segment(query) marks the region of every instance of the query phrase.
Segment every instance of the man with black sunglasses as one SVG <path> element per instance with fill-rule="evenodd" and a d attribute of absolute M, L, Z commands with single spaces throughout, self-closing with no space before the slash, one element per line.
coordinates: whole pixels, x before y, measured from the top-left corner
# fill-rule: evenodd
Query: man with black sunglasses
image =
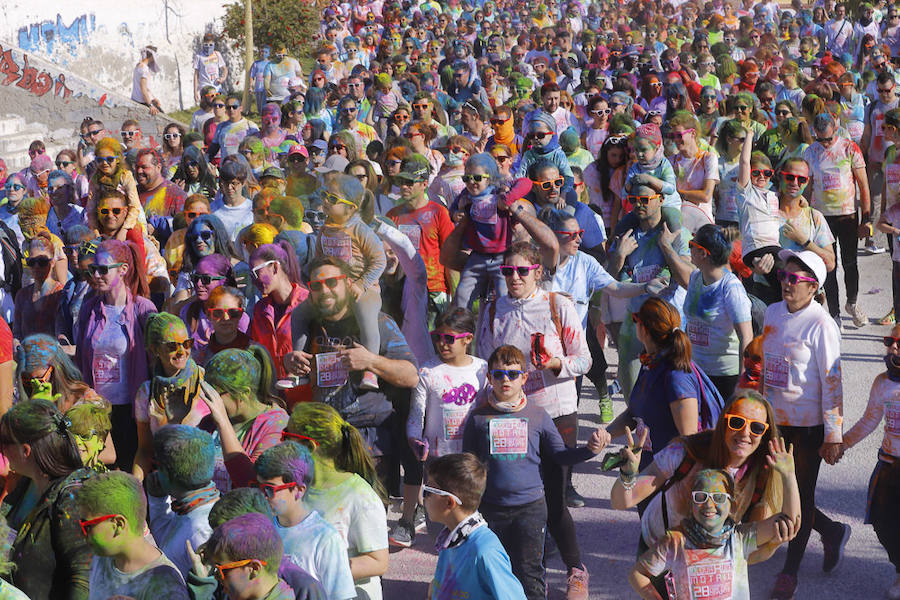
<path fill-rule="evenodd" d="M 259 129 L 242 115 L 241 94 L 232 93 L 226 97 L 225 106 L 228 121 L 221 123 L 217 128 L 212 142 L 209 147 L 208 158 L 211 162 L 221 153 L 222 159 L 238 153 L 240 143 L 247 137 L 253 135 L 259 135 Z"/>

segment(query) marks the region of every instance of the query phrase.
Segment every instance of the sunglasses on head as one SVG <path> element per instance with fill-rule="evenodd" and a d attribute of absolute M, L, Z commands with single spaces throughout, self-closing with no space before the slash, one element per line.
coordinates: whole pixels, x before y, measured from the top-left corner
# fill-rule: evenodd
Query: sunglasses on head
<path fill-rule="evenodd" d="M 161 342 L 160 345 L 164 348 L 170 353 L 176 352 L 179 348 L 183 348 L 185 350 L 190 350 L 192 347 L 194 342 L 193 338 L 189 338 L 181 342 L 171 341 Z"/>
<path fill-rule="evenodd" d="M 208 311 L 210 318 L 214 320 L 225 320 L 227 318 L 231 320 L 239 319 L 243 316 L 244 312 L 243 308 L 231 308 L 227 309 L 219 308 L 215 308 Z"/>
<path fill-rule="evenodd" d="M 115 156 L 97 156 L 96 159 L 97 161 L 108 164 L 112 164 L 117 161 L 117 157 Z"/>
<path fill-rule="evenodd" d="M 116 514 L 110 514 L 106 515 L 87 520 L 83 519 L 79 519 L 79 523 L 84 536 L 87 537 L 89 534 L 89 529 L 98 524 L 105 521 L 110 520 L 120 515 Z"/>
<path fill-rule="evenodd" d="M 191 280 L 195 285 L 201 282 L 204 286 L 208 286 L 214 281 L 224 280 L 224 277 L 222 276 L 199 273 L 193 273 L 191 276 Z"/>
<path fill-rule="evenodd" d="M 750 419 L 740 415 L 732 414 L 725 414 L 726 423 L 729 429 L 733 431 L 741 431 L 748 427 L 751 434 L 756 437 L 761 436 L 768 430 L 769 426 L 767 422 Z"/>
<path fill-rule="evenodd" d="M 554 231 L 555 234 L 561 238 L 571 240 L 577 237 L 582 238 L 584 234 L 584 229 L 580 229 L 575 231 Z"/>
<path fill-rule="evenodd" d="M 456 340 L 464 338 L 472 334 L 468 333 L 460 333 L 458 334 L 444 333 L 436 331 L 431 331 L 430 334 L 433 344 L 443 343 L 447 345 L 452 345 Z"/>
<path fill-rule="evenodd" d="M 530 272 L 540 267 L 537 263 L 533 265 L 522 266 L 502 265 L 499 267 L 501 274 L 505 277 L 511 277 L 514 273 L 518 274 L 520 278 L 524 278 L 528 276 Z"/>
<path fill-rule="evenodd" d="M 259 481 L 248 481 L 248 486 L 253 488 L 260 489 L 267 498 L 273 498 L 276 493 L 282 490 L 295 488 L 298 486 L 297 482 L 291 482 L 279 485 L 257 482 Z"/>
<path fill-rule="evenodd" d="M 692 491 L 692 499 L 695 504 L 701 505 L 706 503 L 711 498 L 716 505 L 721 505 L 732 498 L 729 494 L 722 492 L 718 492 Z"/>
<path fill-rule="evenodd" d="M 751 169 L 751 176 L 758 177 L 771 178 L 774 174 L 774 170 L 770 169 Z"/>
<path fill-rule="evenodd" d="M 51 261 L 50 257 L 39 256 L 37 257 L 31 257 L 26 259 L 26 264 L 30 267 L 46 268 L 50 265 Z"/>
<path fill-rule="evenodd" d="M 508 379 L 509 381 L 513 381 L 517 379 L 523 375 L 525 371 L 517 369 L 493 369 L 489 372 L 492 378 L 498 380 Z"/>
<path fill-rule="evenodd" d="M 335 289 L 339 281 L 347 278 L 347 275 L 343 274 L 342 275 L 316 280 L 309 281 L 308 286 L 309 290 L 315 292 L 319 292 L 323 290 L 325 285 L 330 289 Z"/>
<path fill-rule="evenodd" d="M 787 283 L 790 285 L 795 285 L 802 281 L 812 283 L 818 285 L 818 282 L 815 278 L 801 275 L 793 272 L 789 272 L 782 269 L 777 270 L 777 276 L 779 280 Z"/>
<path fill-rule="evenodd" d="M 472 182 L 479 183 L 484 180 L 488 180 L 490 175 L 482 174 L 464 174 L 461 178 L 464 183 L 470 183 Z"/>
<path fill-rule="evenodd" d="M 564 183 L 564 177 L 558 177 L 557 179 L 551 180 L 540 181 L 536 180 L 532 180 L 533 184 L 538 185 L 542 190 L 548 191 L 555 187 L 556 188 L 561 188 Z"/>
<path fill-rule="evenodd" d="M 97 264 L 92 264 L 88 266 L 88 269 L 92 275 L 107 275 L 111 269 L 118 268 L 124 265 L 126 263 L 118 262 L 107 265 Z"/>
<path fill-rule="evenodd" d="M 780 172 L 785 182 L 794 182 L 795 180 L 800 184 L 804 184 L 808 182 L 809 178 L 808 176 L 799 175 L 783 171 Z"/>

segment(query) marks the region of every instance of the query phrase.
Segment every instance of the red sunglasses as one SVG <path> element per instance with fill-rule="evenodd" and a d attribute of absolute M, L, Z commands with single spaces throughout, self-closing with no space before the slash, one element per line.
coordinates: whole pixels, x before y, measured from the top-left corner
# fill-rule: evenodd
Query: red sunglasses
<path fill-rule="evenodd" d="M 110 514 L 106 515 L 87 520 L 79 519 L 79 523 L 84 536 L 87 537 L 89 534 L 88 529 L 104 521 L 112 519 L 118 516 L 118 514 Z"/>

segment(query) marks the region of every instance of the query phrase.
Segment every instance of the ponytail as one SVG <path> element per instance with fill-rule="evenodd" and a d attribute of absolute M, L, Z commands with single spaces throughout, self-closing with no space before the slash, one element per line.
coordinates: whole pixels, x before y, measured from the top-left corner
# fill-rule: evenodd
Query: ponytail
<path fill-rule="evenodd" d="M 387 493 L 377 474 L 374 463 L 368 451 L 365 440 L 356 428 L 345 421 L 340 425 L 341 439 L 341 452 L 335 459 L 335 467 L 342 471 L 356 473 L 370 484 L 383 502 L 387 502 Z"/>
<path fill-rule="evenodd" d="M 680 328 L 681 322 L 680 314 L 672 305 L 661 299 L 652 296 L 644 302 L 637 313 L 637 319 L 657 347 L 666 354 L 676 368 L 688 373 L 692 372 L 692 348 L 688 335 Z"/>
<path fill-rule="evenodd" d="M 692 348 L 688 334 L 679 328 L 676 328 L 671 331 L 667 337 L 666 342 L 669 351 L 668 355 L 674 366 L 678 369 L 688 373 L 692 371 L 691 363 L 692 357 Z"/>
<path fill-rule="evenodd" d="M 268 405 L 276 404 L 283 406 L 281 399 L 272 394 L 273 374 L 273 367 L 272 360 L 267 350 L 262 346 L 258 344 L 252 344 L 246 349 L 260 365 L 258 385 L 255 391 L 258 402 Z"/>

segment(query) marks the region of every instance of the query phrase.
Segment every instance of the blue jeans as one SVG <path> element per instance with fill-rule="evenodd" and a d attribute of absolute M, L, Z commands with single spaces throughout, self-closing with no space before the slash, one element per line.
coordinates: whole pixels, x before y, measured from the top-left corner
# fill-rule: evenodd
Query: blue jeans
<path fill-rule="evenodd" d="M 454 301 L 455 306 L 471 309 L 475 300 L 488 295 L 491 282 L 498 298 L 507 294 L 505 278 L 500 274 L 500 266 L 503 260 L 503 254 L 483 254 L 472 251 L 461 274 Z"/>

